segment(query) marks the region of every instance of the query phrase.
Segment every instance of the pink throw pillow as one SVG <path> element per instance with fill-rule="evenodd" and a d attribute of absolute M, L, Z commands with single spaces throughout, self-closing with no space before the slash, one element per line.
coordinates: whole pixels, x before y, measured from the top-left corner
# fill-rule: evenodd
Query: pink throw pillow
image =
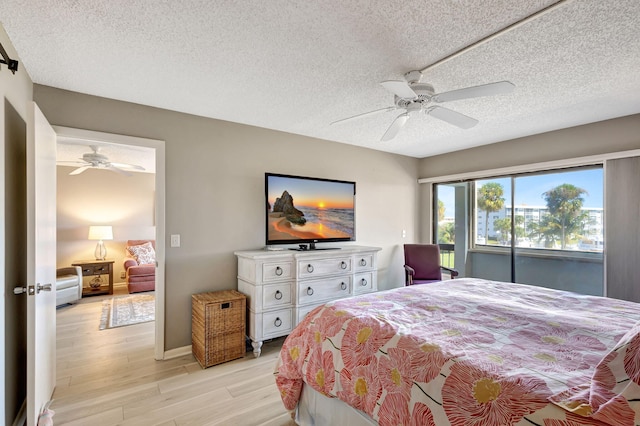
<path fill-rule="evenodd" d="M 146 264 L 155 264 L 155 251 L 150 241 L 144 244 L 132 246 L 127 247 L 127 250 L 132 257 L 141 265 Z"/>

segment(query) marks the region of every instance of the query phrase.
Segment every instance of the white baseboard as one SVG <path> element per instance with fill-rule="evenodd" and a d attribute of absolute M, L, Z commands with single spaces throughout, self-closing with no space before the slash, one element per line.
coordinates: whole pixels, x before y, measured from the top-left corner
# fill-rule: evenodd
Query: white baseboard
<path fill-rule="evenodd" d="M 163 359 L 166 360 L 180 357 L 186 355 L 188 355 L 192 353 L 192 345 L 187 345 L 189 346 L 185 346 L 169 350 L 164 352 L 164 356 Z"/>

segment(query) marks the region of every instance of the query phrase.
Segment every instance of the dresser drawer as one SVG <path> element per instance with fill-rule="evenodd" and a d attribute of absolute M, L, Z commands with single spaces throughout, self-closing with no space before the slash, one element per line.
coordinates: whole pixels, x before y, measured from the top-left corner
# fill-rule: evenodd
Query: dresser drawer
<path fill-rule="evenodd" d="M 373 291 L 376 289 L 376 284 L 374 280 L 373 272 L 369 272 L 365 273 L 360 273 L 355 275 L 354 280 L 354 293 L 357 294 L 365 293 Z"/>
<path fill-rule="evenodd" d="M 97 265 L 86 265 L 82 266 L 82 275 L 85 276 L 91 276 L 96 275 L 109 274 L 109 265 L 105 264 L 101 264 Z"/>
<path fill-rule="evenodd" d="M 296 325 L 303 321 L 306 316 L 317 307 L 322 305 L 322 303 L 320 304 L 316 304 L 304 306 L 297 308 L 296 309 Z"/>
<path fill-rule="evenodd" d="M 293 262 L 275 262 L 273 263 L 267 263 L 263 264 L 262 271 L 262 282 L 270 282 L 284 280 L 292 278 L 292 268 Z"/>
<path fill-rule="evenodd" d="M 349 256 L 342 258 L 322 259 L 304 260 L 300 260 L 297 265 L 299 278 L 303 278 L 321 276 L 342 273 L 348 273 L 352 271 L 352 260 Z"/>
<path fill-rule="evenodd" d="M 351 294 L 351 276 L 342 276 L 316 280 L 307 280 L 299 282 L 297 293 L 297 301 L 298 305 L 315 304 L 329 300 L 337 299 L 350 296 Z"/>
<path fill-rule="evenodd" d="M 264 285 L 262 289 L 262 304 L 263 310 L 285 305 L 290 305 L 292 302 L 292 283 L 284 283 L 282 284 L 274 284 Z"/>
<path fill-rule="evenodd" d="M 372 270 L 374 267 L 373 263 L 374 255 L 372 254 L 364 254 L 362 255 L 356 255 L 354 258 L 354 271 L 357 272 L 367 270 Z"/>
<path fill-rule="evenodd" d="M 292 320 L 292 308 L 281 310 L 265 313 L 261 316 L 263 321 L 262 326 L 263 338 L 268 338 L 282 336 L 290 333 L 293 327 Z"/>

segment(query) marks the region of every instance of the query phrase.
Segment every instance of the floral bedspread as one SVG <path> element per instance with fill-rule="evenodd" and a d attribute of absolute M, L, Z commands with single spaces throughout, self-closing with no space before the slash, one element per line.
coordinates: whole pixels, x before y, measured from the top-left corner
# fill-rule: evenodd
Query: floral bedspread
<path fill-rule="evenodd" d="M 366 413 L 381 425 L 534 425 L 557 426 L 588 425 L 640 425 L 640 304 L 612 299 L 577 294 L 518 284 L 464 278 L 437 283 L 400 288 L 331 302 L 312 311 L 285 340 L 275 370 L 276 382 L 286 409 L 295 410 L 304 381 L 325 396 L 338 398 Z"/>

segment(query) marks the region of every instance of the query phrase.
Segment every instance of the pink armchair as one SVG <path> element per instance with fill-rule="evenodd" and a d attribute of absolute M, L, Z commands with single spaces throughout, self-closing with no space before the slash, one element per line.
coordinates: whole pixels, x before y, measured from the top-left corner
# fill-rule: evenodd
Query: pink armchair
<path fill-rule="evenodd" d="M 151 291 L 155 290 L 155 253 L 153 253 L 153 263 L 139 264 L 133 255 L 130 257 L 125 257 L 124 263 L 124 267 L 126 271 L 126 282 L 129 294 L 138 292 Z M 129 247 L 138 246 L 150 242 L 155 251 L 155 240 L 127 240 L 126 251 L 129 255 L 130 253 Z M 148 257 L 145 261 L 149 261 Z"/>

